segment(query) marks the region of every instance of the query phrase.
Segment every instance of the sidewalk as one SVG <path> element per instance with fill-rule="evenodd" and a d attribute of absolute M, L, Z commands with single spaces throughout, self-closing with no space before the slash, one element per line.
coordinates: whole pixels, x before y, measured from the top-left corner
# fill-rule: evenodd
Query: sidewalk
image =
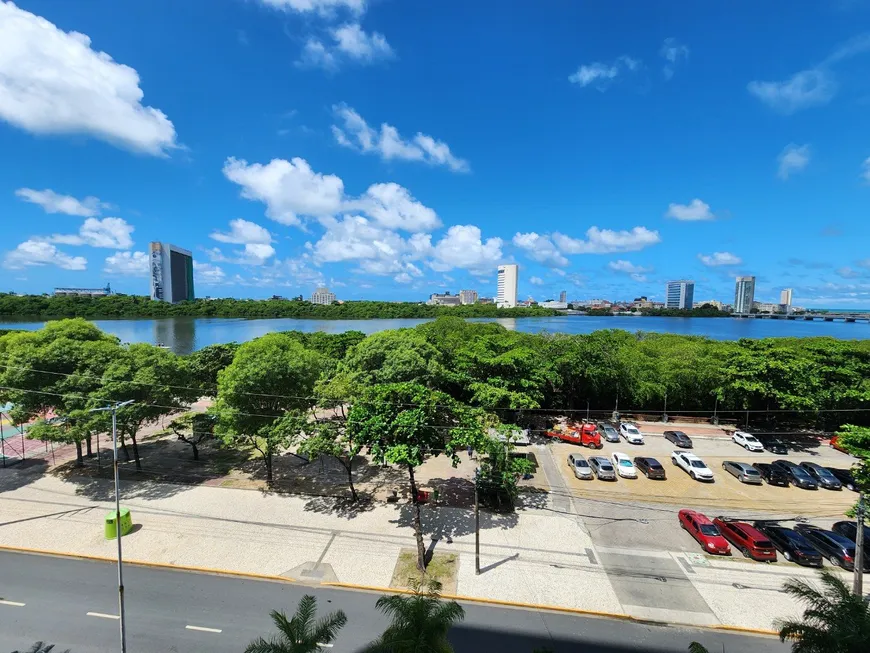
<path fill-rule="evenodd" d="M 139 482 L 124 484 L 122 505 L 130 509 L 138 530 L 123 538 L 126 559 L 288 577 L 311 583 L 300 572 L 316 563 L 329 565 L 337 582 L 387 588 L 401 549 L 414 547 L 410 505 L 374 504 L 357 512 L 337 512 L 331 499 L 266 494 L 259 491 Z M 582 518 L 546 507 L 526 507 L 510 515 L 481 514 L 481 575 L 474 575 L 474 514 L 467 509 L 426 506 L 423 513 L 427 547 L 436 535 L 435 551 L 459 553 L 458 595 L 652 618 L 648 609 L 643 612 L 621 603 L 601 559 L 620 553 L 616 550 L 597 552 Z M 38 477 L 6 471 L 0 477 L 0 544 L 114 558 L 116 544 L 103 538 L 104 515 L 113 507 L 110 479 Z M 796 605 L 778 590 L 787 576 L 812 576 L 812 572 L 790 565 L 761 567 L 736 560 L 707 561 L 702 555 L 633 551 L 634 555 L 692 568 L 688 578 L 710 607 L 698 621 L 689 612 L 684 619 L 670 609 L 659 615 L 667 620 L 771 629 L 775 618 L 797 615 Z M 630 582 L 659 584 L 660 580 L 640 576 Z"/>

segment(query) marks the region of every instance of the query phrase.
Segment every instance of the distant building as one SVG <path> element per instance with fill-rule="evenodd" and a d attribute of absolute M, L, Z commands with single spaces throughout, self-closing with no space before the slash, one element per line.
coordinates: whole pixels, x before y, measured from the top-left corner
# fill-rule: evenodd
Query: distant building
<path fill-rule="evenodd" d="M 563 301 L 547 300 L 539 303 L 538 306 L 545 308 L 561 310 L 567 310 L 568 306 L 567 302 Z"/>
<path fill-rule="evenodd" d="M 99 297 L 113 295 L 109 284 L 104 288 L 64 288 L 58 287 L 54 289 L 53 294 L 55 296 L 84 296 Z"/>
<path fill-rule="evenodd" d="M 336 301 L 336 297 L 334 293 L 330 292 L 328 288 L 324 287 L 319 287 L 314 292 L 309 299 L 310 303 L 324 305 L 330 305 Z"/>
<path fill-rule="evenodd" d="M 755 280 L 755 276 L 743 276 L 736 278 L 734 310 L 735 313 L 750 313 L 754 302 Z"/>
<path fill-rule="evenodd" d="M 634 299 L 631 305 L 632 308 L 637 309 L 645 309 L 654 308 L 654 302 L 650 301 L 645 295 Z"/>
<path fill-rule="evenodd" d="M 459 294 L 460 304 L 464 305 L 475 304 L 478 300 L 478 294 L 476 290 L 461 290 Z"/>
<path fill-rule="evenodd" d="M 789 288 L 781 290 L 780 297 L 780 305 L 790 306 L 792 305 L 793 293 L 793 289 Z"/>
<path fill-rule="evenodd" d="M 560 290 L 559 301 L 562 303 L 566 303 L 567 305 L 567 291 L 563 290 L 561 292 Z"/>
<path fill-rule="evenodd" d="M 172 303 L 194 300 L 193 258 L 191 252 L 167 243 L 150 242 L 151 299 L 157 301 L 164 301 Z"/>
<path fill-rule="evenodd" d="M 431 294 L 429 299 L 427 302 L 428 305 L 446 306 L 457 306 L 461 303 L 459 295 L 452 295 L 449 291 L 443 294 L 435 293 Z"/>
<path fill-rule="evenodd" d="M 479 297 L 477 301 L 478 304 L 485 304 L 490 305 L 495 303 L 495 299 L 490 297 Z"/>
<path fill-rule="evenodd" d="M 774 303 L 760 302 L 753 302 L 752 308 L 756 310 L 760 313 L 776 313 L 780 312 L 781 308 L 779 304 Z"/>
<path fill-rule="evenodd" d="M 511 308 L 517 306 L 518 272 L 518 264 L 507 264 L 498 266 L 497 271 L 497 294 L 496 303 L 499 308 Z"/>
<path fill-rule="evenodd" d="M 678 280 L 676 281 L 669 281 L 666 285 L 666 308 L 673 309 L 693 309 L 694 282 L 689 280 Z"/>
<path fill-rule="evenodd" d="M 713 299 L 709 300 L 695 302 L 695 307 L 702 307 L 706 305 L 712 306 L 721 311 L 726 309 L 726 304 L 718 300 Z"/>

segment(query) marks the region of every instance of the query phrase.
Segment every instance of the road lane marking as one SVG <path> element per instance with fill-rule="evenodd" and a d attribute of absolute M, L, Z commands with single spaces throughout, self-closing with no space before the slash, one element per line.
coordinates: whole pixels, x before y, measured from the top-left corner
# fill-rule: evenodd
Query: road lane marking
<path fill-rule="evenodd" d="M 335 644 L 327 643 L 317 643 L 317 646 L 327 648 L 332 648 L 334 645 Z"/>
<path fill-rule="evenodd" d="M 0 599 L 0 604 L 9 606 L 14 607 L 23 607 L 27 604 L 24 603 L 5 600 Z"/>
<path fill-rule="evenodd" d="M 194 626 L 190 625 L 186 625 L 186 629 L 196 631 L 215 633 L 221 633 L 222 631 L 221 629 L 217 629 L 205 627 Z"/>
<path fill-rule="evenodd" d="M 89 616 L 110 619 L 118 620 L 121 618 L 117 615 L 110 614 L 95 612 L 87 612 L 86 615 Z"/>

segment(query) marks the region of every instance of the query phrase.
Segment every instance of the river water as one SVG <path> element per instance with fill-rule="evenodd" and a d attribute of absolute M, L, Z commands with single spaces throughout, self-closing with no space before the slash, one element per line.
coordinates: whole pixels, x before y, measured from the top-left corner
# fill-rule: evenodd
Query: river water
<path fill-rule="evenodd" d="M 494 321 L 512 330 L 535 333 L 542 332 L 580 334 L 608 328 L 705 336 L 720 340 L 734 340 L 743 338 L 830 336 L 839 339 L 870 339 L 870 324 L 815 321 L 794 321 L 762 319 L 638 317 L 625 316 L 603 317 L 581 316 L 558 316 L 560 317 L 476 319 L 472 321 Z M 98 327 L 125 342 L 163 343 L 177 353 L 186 354 L 210 344 L 247 341 L 274 331 L 296 330 L 306 332 L 321 331 L 333 334 L 355 329 L 368 334 L 383 330 L 412 327 L 427 321 L 423 319 L 325 320 L 302 319 L 167 318 L 159 319 L 94 320 Z M 0 328 L 37 329 L 44 325 L 45 321 L 15 321 L 7 319 L 0 320 Z"/>

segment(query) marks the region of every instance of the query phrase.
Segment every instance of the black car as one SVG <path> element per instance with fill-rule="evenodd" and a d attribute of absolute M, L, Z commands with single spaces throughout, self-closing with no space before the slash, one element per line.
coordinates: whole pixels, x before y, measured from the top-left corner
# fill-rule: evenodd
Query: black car
<path fill-rule="evenodd" d="M 648 478 L 666 480 L 666 473 L 664 468 L 659 461 L 651 457 L 635 457 L 633 461 L 636 468 L 642 472 Z"/>
<path fill-rule="evenodd" d="M 767 463 L 754 463 L 753 465 L 758 471 L 763 479 L 770 485 L 775 485 L 785 487 L 789 487 L 789 476 L 784 472 L 782 470 Z"/>
<path fill-rule="evenodd" d="M 857 535 L 857 525 L 856 521 L 841 521 L 835 523 L 832 527 L 832 531 L 845 537 L 854 542 L 856 541 Z M 864 532 L 865 552 L 870 544 L 870 527 L 864 525 Z"/>
<path fill-rule="evenodd" d="M 671 442 L 678 447 L 691 449 L 694 446 L 691 440 L 684 432 L 680 431 L 667 430 L 669 431 L 664 431 L 664 435 L 665 439 Z"/>
<path fill-rule="evenodd" d="M 854 570 L 855 543 L 840 534 L 807 524 L 799 524 L 795 526 L 795 530 L 805 537 L 831 564 L 849 570 Z M 866 571 L 869 567 L 866 555 L 863 567 Z"/>
<path fill-rule="evenodd" d="M 842 490 L 842 485 L 840 481 L 824 467 L 812 462 L 803 462 L 799 465 L 806 470 L 818 483 L 822 488 L 833 490 Z"/>
<path fill-rule="evenodd" d="M 772 463 L 773 467 L 779 469 L 787 475 L 791 484 L 804 489 L 810 489 L 814 490 L 818 489 L 818 483 L 805 469 L 790 461 L 786 460 L 777 460 Z"/>
<path fill-rule="evenodd" d="M 813 546 L 809 540 L 796 531 L 773 522 L 756 521 L 753 526 L 768 537 L 778 551 L 782 553 L 786 560 L 806 566 L 822 567 L 822 556 Z"/>
<path fill-rule="evenodd" d="M 762 436 L 760 435 L 756 437 L 762 444 L 765 450 L 771 453 L 779 455 L 787 455 L 788 451 L 784 443 L 780 440 L 771 436 Z"/>
<path fill-rule="evenodd" d="M 837 478 L 846 489 L 857 492 L 858 488 L 855 479 L 850 470 L 834 468 L 826 468 L 831 474 Z"/>

